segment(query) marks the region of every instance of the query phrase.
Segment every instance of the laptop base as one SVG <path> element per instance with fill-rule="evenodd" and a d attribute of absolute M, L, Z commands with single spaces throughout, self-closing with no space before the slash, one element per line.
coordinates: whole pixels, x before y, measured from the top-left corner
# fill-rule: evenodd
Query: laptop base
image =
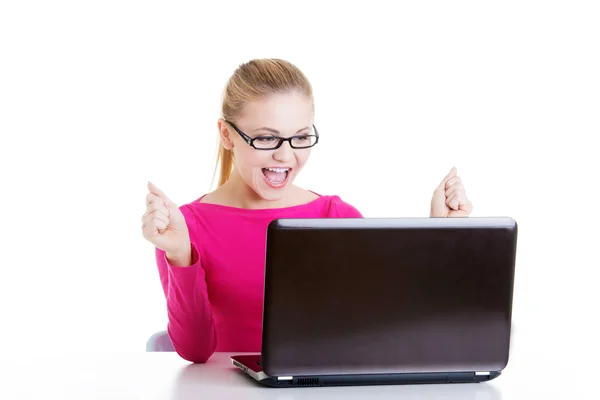
<path fill-rule="evenodd" d="M 260 363 L 261 357 L 259 353 L 254 355 L 243 355 L 231 357 L 232 363 L 258 382 L 266 386 L 279 388 L 290 387 L 362 386 L 373 385 L 431 384 L 454 383 L 476 383 L 489 381 L 497 377 L 502 373 L 495 371 L 484 374 L 478 374 L 474 372 L 425 373 L 371 374 L 361 374 L 304 376 L 282 377 L 275 377 L 267 375 L 262 369 Z"/>

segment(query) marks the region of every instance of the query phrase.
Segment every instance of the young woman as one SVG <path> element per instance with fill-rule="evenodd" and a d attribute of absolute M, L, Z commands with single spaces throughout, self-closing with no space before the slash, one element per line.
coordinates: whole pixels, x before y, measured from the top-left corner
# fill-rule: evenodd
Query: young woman
<path fill-rule="evenodd" d="M 229 79 L 223 98 L 222 115 L 218 122 L 221 145 L 219 152 L 220 175 L 219 188 L 180 208 L 155 186 L 149 182 L 145 213 L 142 218 L 143 236 L 156 247 L 156 260 L 167 304 L 168 320 L 168 333 L 176 350 L 182 358 L 194 362 L 206 362 L 215 351 L 260 352 L 266 229 L 269 223 L 276 218 L 348 218 L 363 217 L 358 210 L 335 195 L 321 195 L 294 185 L 294 180 L 308 161 L 312 147 L 318 143 L 319 133 L 313 123 L 314 109 L 311 85 L 303 73 L 289 62 L 276 59 L 258 59 L 241 65 Z M 434 192 L 431 204 L 431 217 L 453 217 L 468 216 L 473 209 L 454 167 Z"/>

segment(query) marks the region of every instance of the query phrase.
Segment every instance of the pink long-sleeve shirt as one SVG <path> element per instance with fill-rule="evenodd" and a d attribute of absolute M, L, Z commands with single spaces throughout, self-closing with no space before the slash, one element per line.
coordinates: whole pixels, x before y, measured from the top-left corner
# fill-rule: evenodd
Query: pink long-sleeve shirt
<path fill-rule="evenodd" d="M 180 207 L 185 218 L 189 230 L 192 248 L 192 265 L 187 267 L 172 266 L 167 260 L 164 251 L 156 248 L 156 257 L 159 273 L 167 304 L 168 322 L 168 333 L 178 354 L 186 360 L 199 363 L 206 362 L 215 351 L 236 352 L 257 352 L 261 350 L 266 231 L 269 223 L 278 218 L 361 218 L 361 213 L 338 196 L 323 196 L 309 203 L 285 208 L 265 209 L 244 209 L 207 203 L 202 203 L 198 200 Z"/>

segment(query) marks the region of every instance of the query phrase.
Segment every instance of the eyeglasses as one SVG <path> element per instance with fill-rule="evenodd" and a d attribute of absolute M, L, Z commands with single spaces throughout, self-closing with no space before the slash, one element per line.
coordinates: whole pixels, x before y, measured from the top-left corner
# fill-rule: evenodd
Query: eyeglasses
<path fill-rule="evenodd" d="M 289 142 L 291 147 L 295 149 L 304 149 L 312 147 L 318 143 L 319 136 L 316 127 L 313 125 L 314 134 L 305 134 L 297 135 L 287 138 L 271 135 L 263 135 L 252 138 L 240 130 L 236 125 L 226 119 L 225 121 L 233 127 L 236 131 L 245 141 L 250 146 L 258 150 L 274 150 L 279 148 L 285 141 Z"/>

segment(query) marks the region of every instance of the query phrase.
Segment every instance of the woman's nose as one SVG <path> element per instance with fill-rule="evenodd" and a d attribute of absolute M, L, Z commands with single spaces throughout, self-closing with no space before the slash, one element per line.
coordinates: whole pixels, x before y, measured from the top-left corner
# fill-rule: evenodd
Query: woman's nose
<path fill-rule="evenodd" d="M 294 149 L 291 147 L 289 142 L 284 142 L 279 148 L 273 151 L 273 158 L 281 162 L 285 162 L 291 160 L 291 159 L 293 155 Z"/>

